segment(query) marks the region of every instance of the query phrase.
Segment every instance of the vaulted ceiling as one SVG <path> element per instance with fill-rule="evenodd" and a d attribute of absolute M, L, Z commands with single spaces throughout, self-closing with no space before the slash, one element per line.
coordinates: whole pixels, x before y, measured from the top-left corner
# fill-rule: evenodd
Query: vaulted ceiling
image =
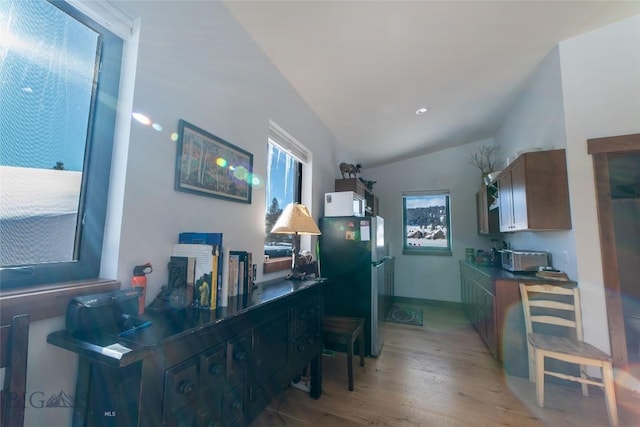
<path fill-rule="evenodd" d="M 310 107 L 360 164 L 371 167 L 493 136 L 515 96 L 541 61 L 559 42 L 640 13 L 640 1 L 265 1 L 225 0 L 225 5 Z M 416 110 L 422 106 L 430 110 L 418 116 Z"/>

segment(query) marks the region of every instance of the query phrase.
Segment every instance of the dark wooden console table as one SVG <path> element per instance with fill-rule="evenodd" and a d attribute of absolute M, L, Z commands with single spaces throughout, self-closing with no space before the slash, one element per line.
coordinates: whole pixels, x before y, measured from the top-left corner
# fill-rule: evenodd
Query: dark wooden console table
<path fill-rule="evenodd" d="M 228 306 L 211 311 L 180 309 L 145 314 L 143 318 L 152 322 L 150 326 L 125 337 L 118 337 L 116 330 L 105 329 L 79 334 L 58 331 L 48 335 L 47 342 L 80 355 L 79 360 L 73 421 L 73 426 L 245 426 L 257 415 L 306 367 L 310 365 L 311 385 L 310 396 L 317 399 L 322 394 L 322 327 L 323 305 L 322 290 L 325 279 L 303 281 L 284 281 L 261 286 L 249 296 L 241 296 L 231 300 Z"/>

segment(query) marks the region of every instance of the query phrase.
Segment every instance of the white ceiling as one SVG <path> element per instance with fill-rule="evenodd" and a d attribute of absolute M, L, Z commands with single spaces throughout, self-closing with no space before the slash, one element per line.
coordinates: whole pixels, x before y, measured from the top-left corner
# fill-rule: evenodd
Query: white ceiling
<path fill-rule="evenodd" d="M 640 1 L 289 1 L 257 1 L 233 0 L 224 2 L 231 13 L 247 31 L 299 94 L 360 164 L 371 167 L 493 136 L 515 95 L 545 56 L 561 41 L 640 13 Z M 431 108 L 428 113 L 418 117 L 414 111 L 423 106 Z"/>

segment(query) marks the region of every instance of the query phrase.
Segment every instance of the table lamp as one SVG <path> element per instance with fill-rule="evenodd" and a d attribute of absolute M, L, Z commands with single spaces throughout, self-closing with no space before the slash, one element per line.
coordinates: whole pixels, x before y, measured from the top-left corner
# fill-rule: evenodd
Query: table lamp
<path fill-rule="evenodd" d="M 293 203 L 286 206 L 271 231 L 271 233 L 282 234 L 293 234 L 292 259 L 292 272 L 288 275 L 287 279 L 300 279 L 304 280 L 308 271 L 301 271 L 298 260 L 299 237 L 301 234 L 314 235 L 320 235 L 321 233 L 313 218 L 309 212 L 308 208 L 303 204 Z"/>

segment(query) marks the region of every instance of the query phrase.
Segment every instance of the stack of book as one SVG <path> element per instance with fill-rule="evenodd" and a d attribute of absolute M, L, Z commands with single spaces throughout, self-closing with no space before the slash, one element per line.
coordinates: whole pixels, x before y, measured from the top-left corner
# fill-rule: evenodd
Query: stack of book
<path fill-rule="evenodd" d="M 218 307 L 225 307 L 238 296 L 249 295 L 252 291 L 256 275 L 256 267 L 252 262 L 252 253 L 245 251 L 235 251 L 223 246 L 223 233 L 179 233 L 179 243 L 173 245 L 173 253 L 170 263 L 170 281 L 172 276 L 171 269 L 176 269 L 178 265 L 184 265 L 177 274 L 184 270 L 186 287 L 185 294 L 186 305 L 199 308 L 213 310 Z"/>

